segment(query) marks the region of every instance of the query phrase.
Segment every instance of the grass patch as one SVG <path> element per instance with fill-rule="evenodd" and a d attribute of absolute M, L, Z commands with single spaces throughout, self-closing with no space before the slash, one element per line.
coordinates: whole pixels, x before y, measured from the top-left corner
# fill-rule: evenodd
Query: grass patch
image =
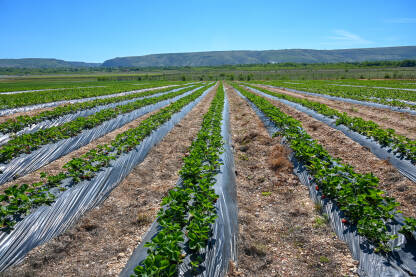
<path fill-rule="evenodd" d="M 330 261 L 330 259 L 328 257 L 324 256 L 320 256 L 320 257 L 319 259 L 321 263 L 329 263 Z"/>
<path fill-rule="evenodd" d="M 314 225 L 313 225 L 315 229 L 321 228 L 327 225 L 329 221 L 328 222 L 328 218 L 326 214 L 321 216 L 316 216 L 314 220 Z"/>

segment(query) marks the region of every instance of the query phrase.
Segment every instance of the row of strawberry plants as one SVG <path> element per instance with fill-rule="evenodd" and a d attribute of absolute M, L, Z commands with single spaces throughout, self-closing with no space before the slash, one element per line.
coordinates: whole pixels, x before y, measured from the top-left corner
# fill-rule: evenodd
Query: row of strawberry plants
<path fill-rule="evenodd" d="M 12 108 L 58 101 L 67 100 L 86 98 L 100 96 L 109 95 L 128 91 L 137 90 L 137 86 L 130 84 L 121 84 L 117 83 L 107 87 L 91 88 L 75 88 L 66 90 L 43 91 L 22 93 L 16 94 L 0 94 L 0 109 Z M 163 85 L 181 84 L 177 82 L 157 82 L 139 87 L 143 89 L 159 87 Z"/>
<path fill-rule="evenodd" d="M 223 150 L 223 142 L 221 134 L 221 125 L 224 102 L 224 91 L 221 84 L 208 112 L 204 115 L 201 129 L 189 150 L 189 154 L 183 159 L 184 163 L 180 173 L 183 183 L 169 192 L 162 202 L 162 208 L 158 214 L 157 221 L 161 228 L 157 235 L 149 242 L 144 245 L 148 248 L 146 259 L 134 269 L 136 276 L 176 276 L 178 269 L 178 265 L 182 263 L 187 254 L 190 255 L 190 266 L 194 272 L 198 271 L 204 259 L 199 255 L 199 251 L 205 248 L 211 235 L 211 227 L 216 218 L 215 204 L 218 198 L 213 188 L 215 181 L 215 176 L 218 172 L 220 166 L 219 157 Z M 180 245 L 186 241 L 185 246 L 191 252 L 186 254 Z"/>
<path fill-rule="evenodd" d="M 91 101 L 79 103 L 70 104 L 62 106 L 59 106 L 51 110 L 44 111 L 32 116 L 26 115 L 19 116 L 15 118 L 8 119 L 2 123 L 0 123 L 0 133 L 17 132 L 27 127 L 45 120 L 51 120 L 68 114 L 72 114 L 77 112 L 83 110 L 91 109 L 98 106 L 111 104 L 136 98 L 141 97 L 153 95 L 159 93 L 168 91 L 174 89 L 171 87 L 166 88 L 139 92 L 122 96 L 100 99 L 96 99 Z M 186 85 L 182 85 L 174 88 L 181 88 Z"/>
<path fill-rule="evenodd" d="M 0 148 L 0 162 L 4 163 L 8 163 L 14 158 L 24 153 L 28 154 L 46 144 L 76 136 L 86 129 L 91 129 L 102 124 L 104 122 L 117 117 L 122 114 L 128 113 L 140 108 L 165 100 L 179 96 L 192 88 L 188 88 L 186 89 L 177 91 L 162 95 L 157 97 L 142 99 L 112 108 L 102 110 L 92 115 L 85 117 L 79 117 L 74 120 L 61 125 L 43 129 L 33 133 L 23 134 L 12 139 Z"/>
<path fill-rule="evenodd" d="M 82 81 L 77 81 L 75 82 L 70 80 L 66 81 L 62 80 L 45 80 L 44 78 L 30 81 L 24 80 L 14 80 L 2 82 L 0 84 L 0 93 L 7 92 L 26 91 L 30 91 L 48 89 L 62 89 L 66 88 L 66 89 L 82 87 L 93 87 L 106 86 L 110 85 L 115 82 L 107 81 L 94 81 L 90 80 Z M 137 84 L 139 82 L 133 81 Z"/>
<path fill-rule="evenodd" d="M 335 80 L 296 80 L 278 81 L 275 83 L 294 84 L 302 84 L 306 83 L 326 85 L 334 86 L 347 86 L 366 87 L 370 88 L 391 89 L 402 89 L 406 90 L 411 89 L 416 89 L 416 83 L 408 80 L 379 80 L 357 79 L 343 79 Z"/>
<path fill-rule="evenodd" d="M 233 84 L 238 90 L 261 110 L 280 130 L 274 135 L 280 135 L 286 138 L 297 159 L 304 163 L 316 184 L 316 189 L 322 193 L 321 197 L 331 199 L 343 212 L 345 216 L 343 223 L 355 225 L 359 234 L 364 237 L 376 247 L 376 251 L 387 252 L 392 251 L 390 243 L 393 239 L 397 238 L 397 234 L 391 234 L 387 223 L 391 222 L 395 215 L 401 212 L 395 209 L 399 205 L 393 198 L 386 196 L 385 192 L 379 189 L 379 179 L 372 174 L 359 174 L 355 172 L 352 166 L 341 163 L 340 159 L 333 158 L 327 151 L 302 129 L 301 122 L 287 115 L 264 98 L 252 93 L 237 85 Z M 406 225 L 399 231 L 408 237 L 416 230 L 416 220 L 412 218 L 405 218 Z"/>
<path fill-rule="evenodd" d="M 407 104 L 399 100 L 411 101 L 416 102 L 416 94 L 412 91 L 395 90 L 366 87 L 356 87 L 334 86 L 314 81 L 304 81 L 300 84 L 277 82 L 264 82 L 264 84 L 268 84 L 279 87 L 283 87 L 303 91 L 327 95 L 345 98 L 348 98 L 361 101 L 373 102 L 401 108 L 405 108 L 416 109 L 414 105 Z"/>
<path fill-rule="evenodd" d="M 155 114 L 142 121 L 137 127 L 128 130 L 118 135 L 110 143 L 100 145 L 90 150 L 82 156 L 74 158 L 64 165 L 61 172 L 52 176 L 45 173 L 41 173 L 42 181 L 30 184 L 14 185 L 6 189 L 0 196 L 1 207 L 0 210 L 0 225 L 2 232 L 7 232 L 11 231 L 18 220 L 30 213 L 33 209 L 42 205 L 48 205 L 55 201 L 55 195 L 50 192 L 54 187 L 65 191 L 64 180 L 70 178 L 69 186 L 73 186 L 85 180 L 91 180 L 103 169 L 110 166 L 110 162 L 120 157 L 123 153 L 127 153 L 133 150 L 147 137 L 156 129 L 169 120 L 173 114 L 177 113 L 184 107 L 201 96 L 208 87 L 205 86 L 186 96 L 172 103 Z"/>
<path fill-rule="evenodd" d="M 369 87 L 376 87 L 395 88 L 416 89 L 416 83 L 408 80 L 371 80 L 349 79 L 344 79 L 342 80 L 319 80 L 321 81 L 328 84 L 337 84 L 346 85 L 344 84 L 351 85 L 357 85 Z"/>
<path fill-rule="evenodd" d="M 323 104 L 318 102 L 307 100 L 281 93 L 274 92 L 261 88 L 255 88 L 267 94 L 292 102 L 297 103 L 303 106 L 311 109 L 325 116 L 332 118 L 336 118 L 336 124 L 338 125 L 342 124 L 354 131 L 367 137 L 372 138 L 384 147 L 389 147 L 393 149 L 393 151 L 410 160 L 414 165 L 416 162 L 416 141 L 401 135 L 396 134 L 394 130 L 389 128 L 385 129 L 381 128 L 378 124 L 370 120 L 368 121 L 358 117 L 349 116 L 346 112 L 342 113 Z"/>

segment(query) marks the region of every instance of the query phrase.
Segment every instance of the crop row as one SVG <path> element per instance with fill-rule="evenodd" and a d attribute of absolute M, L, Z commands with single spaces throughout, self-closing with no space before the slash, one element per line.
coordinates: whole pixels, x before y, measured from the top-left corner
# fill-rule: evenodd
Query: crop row
<path fill-rule="evenodd" d="M 221 125 L 224 102 L 224 91 L 222 85 L 220 85 L 208 111 L 204 116 L 201 129 L 188 151 L 190 153 L 183 159 L 184 164 L 180 172 L 182 183 L 168 193 L 162 202 L 162 208 L 158 214 L 157 221 L 161 228 L 158 234 L 152 240 L 144 245 L 148 248 L 148 254 L 144 261 L 134 269 L 136 276 L 176 276 L 178 267 L 186 256 L 183 252 L 181 244 L 185 242 L 185 246 L 190 252 L 190 265 L 194 272 L 198 270 L 203 259 L 199 251 L 205 248 L 211 235 L 211 225 L 215 222 L 216 216 L 215 204 L 218 198 L 213 188 L 215 181 L 215 176 L 218 172 L 220 165 L 219 157 L 223 150 L 223 142 L 221 134 Z"/>
<path fill-rule="evenodd" d="M 412 91 L 395 90 L 369 87 L 358 87 L 336 86 L 330 85 L 326 83 L 310 81 L 304 81 L 300 84 L 285 82 L 268 82 L 266 83 L 274 86 L 283 87 L 309 92 L 333 96 L 371 102 L 380 103 L 382 104 L 404 108 L 416 109 L 414 105 L 407 104 L 400 100 L 416 102 L 416 93 Z"/>
<path fill-rule="evenodd" d="M 0 93 L 4 92 L 27 91 L 31 90 L 54 89 L 62 89 L 66 88 L 66 89 L 82 87 L 105 86 L 112 83 L 101 81 L 90 81 L 92 80 L 75 82 L 71 81 L 58 81 L 54 80 L 48 81 L 44 79 L 38 79 L 40 80 L 26 81 L 28 80 L 22 81 L 6 81 L 0 83 Z M 137 81 L 134 82 L 137 83 Z"/>
<path fill-rule="evenodd" d="M 347 113 L 343 113 L 331 108 L 324 104 L 317 102 L 304 99 L 281 93 L 272 92 L 264 88 L 255 88 L 267 94 L 292 102 L 297 103 L 303 106 L 311 109 L 325 116 L 332 118 L 336 118 L 336 124 L 338 125 L 342 124 L 352 130 L 369 138 L 372 138 L 382 146 L 392 148 L 395 153 L 399 153 L 401 157 L 404 157 L 408 159 L 414 164 L 416 163 L 416 141 L 401 135 L 396 134 L 394 130 L 389 128 L 388 129 L 384 129 L 371 120 L 367 121 L 359 117 L 348 116 Z"/>
<path fill-rule="evenodd" d="M 114 94 L 131 90 L 137 90 L 137 86 L 129 84 L 114 84 L 108 87 L 90 88 L 76 88 L 63 90 L 47 91 L 30 92 L 15 94 L 6 95 L 4 94 L 0 94 L 0 109 L 12 108 L 44 103 L 59 101 L 93 97 Z M 152 84 L 141 86 L 140 89 L 152 88 L 157 87 L 162 85 L 159 83 L 152 83 Z M 163 85 L 171 85 L 175 83 L 166 83 Z"/>
<path fill-rule="evenodd" d="M 192 88 L 186 88 L 181 90 L 162 95 L 157 97 L 142 99 L 112 108 L 102 110 L 86 117 L 79 117 L 74 120 L 61 125 L 43 129 L 33 133 L 23 134 L 12 139 L 0 148 L 0 162 L 4 163 L 8 163 L 14 158 L 24 153 L 28 154 L 46 144 L 76 136 L 86 129 L 91 129 L 105 122 L 122 114 L 128 113 L 142 107 L 175 97 L 182 94 L 191 89 Z"/>
<path fill-rule="evenodd" d="M 319 144 L 302 129 L 300 122 L 284 113 L 265 99 L 238 86 L 233 84 L 238 90 L 261 110 L 280 129 L 275 135 L 284 136 L 287 140 L 297 159 L 304 163 L 316 184 L 316 188 L 323 195 L 320 197 L 330 199 L 342 210 L 345 216 L 343 223 L 355 225 L 359 234 L 375 245 L 377 251 L 386 252 L 391 251 L 390 242 L 398 236 L 389 232 L 388 224 L 399 211 L 395 208 L 399 205 L 393 198 L 385 196 L 385 192 L 379 189 L 379 179 L 372 174 L 357 174 L 350 165 L 340 163 L 339 159 L 334 158 Z M 406 225 L 399 231 L 408 237 L 416 230 L 416 220 L 412 218 L 405 218 Z"/>
<path fill-rule="evenodd" d="M 97 173 L 109 166 L 111 161 L 116 159 L 122 155 L 133 150 L 148 136 L 156 129 L 171 118 L 173 114 L 177 113 L 185 106 L 196 99 L 208 88 L 205 86 L 160 110 L 160 111 L 144 120 L 136 127 L 128 130 L 118 135 L 110 143 L 97 146 L 80 157 L 74 158 L 64 165 L 60 173 L 53 175 L 49 175 L 45 173 L 41 173 L 43 181 L 30 184 L 14 185 L 6 189 L 0 196 L 1 207 L 0 212 L 0 222 L 1 230 L 5 232 L 12 230 L 17 221 L 30 212 L 36 207 L 54 202 L 56 196 L 50 192 L 53 188 L 66 189 L 64 179 L 71 187 L 85 180 L 90 180 L 95 177 Z"/>
<path fill-rule="evenodd" d="M 26 115 L 19 116 L 15 118 L 8 119 L 2 123 L 0 123 L 0 133 L 18 132 L 28 126 L 47 120 L 51 120 L 68 114 L 72 114 L 77 112 L 83 110 L 91 109 L 98 106 L 111 104 L 136 98 L 141 97 L 148 96 L 167 91 L 172 90 L 172 87 L 160 89 L 134 93 L 122 96 L 101 99 L 97 99 L 86 102 L 70 104 L 62 106 L 59 106 L 51 110 L 44 111 L 32 116 Z M 184 86 L 174 87 L 176 88 L 180 88 Z"/>
<path fill-rule="evenodd" d="M 368 87 L 385 88 L 395 88 L 414 89 L 416 88 L 416 84 L 414 81 L 406 80 L 367 80 L 346 79 L 342 80 L 314 80 L 314 82 L 321 82 L 329 84 L 346 85 L 355 85 Z"/>
<path fill-rule="evenodd" d="M 302 84 L 306 83 L 311 84 L 327 85 L 332 86 L 351 86 L 373 88 L 388 89 L 407 90 L 411 90 L 416 89 L 416 83 L 409 80 L 374 80 L 352 79 L 342 79 L 338 80 L 303 80 L 283 81 L 280 83 L 291 84 Z"/>

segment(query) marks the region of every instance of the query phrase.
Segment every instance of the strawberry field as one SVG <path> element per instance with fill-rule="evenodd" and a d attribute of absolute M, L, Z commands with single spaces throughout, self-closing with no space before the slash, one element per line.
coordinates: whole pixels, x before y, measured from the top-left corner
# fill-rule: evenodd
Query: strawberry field
<path fill-rule="evenodd" d="M 146 81 L 146 85 L 135 82 L 104 82 L 102 86 L 17 86 L 1 88 L 0 101 L 0 276 L 373 276 L 415 276 L 416 270 L 416 123 L 414 86 L 401 82 L 353 80 L 335 81 L 300 81 L 213 81 L 188 82 Z"/>

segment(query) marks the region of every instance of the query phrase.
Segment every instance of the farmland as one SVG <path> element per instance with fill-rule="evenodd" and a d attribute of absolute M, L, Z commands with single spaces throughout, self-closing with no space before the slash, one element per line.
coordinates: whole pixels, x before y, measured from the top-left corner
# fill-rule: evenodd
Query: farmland
<path fill-rule="evenodd" d="M 74 80 L 70 78 L 18 81 L 8 80 L 0 84 L 0 276 L 198 276 L 302 276 L 380 276 L 385 273 L 394 276 L 411 276 L 416 274 L 416 83 L 408 80 L 376 80 L 354 79 L 320 80 L 253 80 L 229 78 L 224 74 L 222 80 L 173 81 L 159 80 Z"/>
<path fill-rule="evenodd" d="M 414 84 L 407 82 L 396 82 L 394 81 L 378 85 L 374 85 L 374 83 L 367 84 L 362 82 L 340 82 L 336 83 L 329 81 L 305 81 L 303 82 L 270 82 L 270 85 L 278 87 L 283 87 L 300 91 L 306 91 L 310 93 L 323 94 L 323 95 L 356 100 L 360 101 L 371 102 L 388 105 L 404 109 L 415 109 L 416 98 Z"/>

